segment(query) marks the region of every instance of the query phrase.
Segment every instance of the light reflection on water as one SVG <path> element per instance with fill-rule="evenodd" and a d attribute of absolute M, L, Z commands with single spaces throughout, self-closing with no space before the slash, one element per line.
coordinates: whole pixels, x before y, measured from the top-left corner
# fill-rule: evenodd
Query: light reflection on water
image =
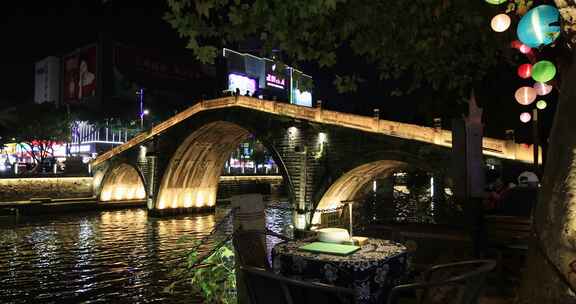
<path fill-rule="evenodd" d="M 214 214 L 201 214 L 162 218 L 148 218 L 146 210 L 136 209 L 69 214 L 46 217 L 25 217 L 18 224 L 0 224 L 0 303 L 195 303 L 201 303 L 200 298 L 180 289 L 175 295 L 163 293 L 163 289 L 171 282 L 169 274 L 179 256 L 189 245 L 177 241 L 182 235 L 198 239 L 208 234 L 214 225 L 227 214 L 228 209 L 218 208 Z M 285 211 L 271 210 L 267 212 L 267 226 L 277 232 L 290 233 L 289 225 L 291 216 Z"/>

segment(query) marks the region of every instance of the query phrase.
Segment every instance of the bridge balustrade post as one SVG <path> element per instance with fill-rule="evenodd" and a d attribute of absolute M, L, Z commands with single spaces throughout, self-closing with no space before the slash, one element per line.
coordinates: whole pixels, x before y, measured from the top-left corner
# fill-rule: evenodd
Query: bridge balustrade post
<path fill-rule="evenodd" d="M 379 130 L 380 114 L 380 109 L 376 108 L 374 109 L 373 110 L 373 115 L 374 119 L 373 124 L 373 129 L 377 131 Z"/>
<path fill-rule="evenodd" d="M 434 125 L 433 142 L 436 144 L 440 144 L 443 142 L 442 133 L 442 119 L 440 118 L 434 118 L 433 121 L 434 121 Z"/>
<path fill-rule="evenodd" d="M 317 122 L 322 122 L 323 120 L 322 114 L 323 114 L 322 106 L 322 102 L 323 101 L 319 100 L 316 102 L 316 106 L 315 119 Z"/>

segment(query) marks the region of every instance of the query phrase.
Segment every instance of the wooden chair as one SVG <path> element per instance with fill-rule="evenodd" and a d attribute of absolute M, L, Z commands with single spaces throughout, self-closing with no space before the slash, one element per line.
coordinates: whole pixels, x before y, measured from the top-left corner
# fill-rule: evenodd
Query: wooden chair
<path fill-rule="evenodd" d="M 245 230 L 239 229 L 234 232 L 232 238 L 234 247 L 238 258 L 237 259 L 241 266 L 247 266 L 258 267 L 266 269 L 271 269 L 271 267 L 268 254 L 271 249 L 271 246 L 267 246 L 273 238 L 279 239 L 281 242 L 291 240 L 290 238 L 267 229 L 263 231 L 257 230 Z"/>
<path fill-rule="evenodd" d="M 403 297 L 407 294 L 417 299 L 416 302 L 410 302 L 416 304 L 476 304 L 481 293 L 486 279 L 487 274 L 495 268 L 496 262 L 492 260 L 473 260 L 454 263 L 437 265 L 432 267 L 423 274 L 423 281 L 421 282 L 396 286 L 390 291 L 387 304 L 398 304 Z"/>
<path fill-rule="evenodd" d="M 240 266 L 240 270 L 245 280 L 251 304 L 316 304 L 320 303 L 349 304 L 356 303 L 356 294 L 354 290 L 321 283 L 303 281 L 278 275 L 261 268 L 257 268 L 244 266 Z"/>

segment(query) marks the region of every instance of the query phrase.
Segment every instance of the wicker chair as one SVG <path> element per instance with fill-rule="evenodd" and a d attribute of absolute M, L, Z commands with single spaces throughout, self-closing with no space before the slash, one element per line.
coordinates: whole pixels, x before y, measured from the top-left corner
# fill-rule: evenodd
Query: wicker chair
<path fill-rule="evenodd" d="M 416 304 L 477 304 L 484 285 L 487 274 L 495 268 L 496 262 L 492 260 L 473 260 L 467 261 L 433 266 L 423 274 L 423 281 L 417 283 L 401 285 L 395 287 L 390 291 L 387 304 L 397 304 L 401 298 L 407 294 L 417 299 L 416 302 L 410 302 Z"/>
<path fill-rule="evenodd" d="M 249 298 L 251 304 L 316 304 L 320 303 L 349 304 L 356 303 L 356 295 L 353 289 L 339 287 L 320 283 L 303 281 L 278 275 L 261 268 L 247 267 L 240 266 L 240 270 L 246 282 Z"/>
<path fill-rule="evenodd" d="M 233 234 L 233 244 L 238 257 L 238 261 L 241 266 L 247 266 L 258 267 L 267 269 L 271 269 L 269 253 L 273 245 L 278 242 L 273 242 L 273 238 L 281 241 L 279 242 L 292 240 L 290 238 L 267 229 L 263 231 L 257 230 L 246 230 L 238 229 Z"/>

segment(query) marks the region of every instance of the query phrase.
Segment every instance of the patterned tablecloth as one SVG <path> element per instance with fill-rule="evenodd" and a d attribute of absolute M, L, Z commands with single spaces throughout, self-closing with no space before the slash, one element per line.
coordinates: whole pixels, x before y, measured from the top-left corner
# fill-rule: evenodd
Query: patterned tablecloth
<path fill-rule="evenodd" d="M 385 300 L 390 289 L 399 284 L 406 272 L 407 266 L 407 249 L 403 245 L 380 239 L 369 239 L 366 244 L 362 245 L 360 250 L 347 256 L 341 256 L 304 251 L 297 249 L 301 246 L 311 242 L 309 241 L 297 241 L 281 243 L 275 246 L 272 251 L 273 267 L 274 272 L 287 276 L 296 277 L 306 280 L 316 281 L 356 289 L 359 303 L 378 303 Z"/>

